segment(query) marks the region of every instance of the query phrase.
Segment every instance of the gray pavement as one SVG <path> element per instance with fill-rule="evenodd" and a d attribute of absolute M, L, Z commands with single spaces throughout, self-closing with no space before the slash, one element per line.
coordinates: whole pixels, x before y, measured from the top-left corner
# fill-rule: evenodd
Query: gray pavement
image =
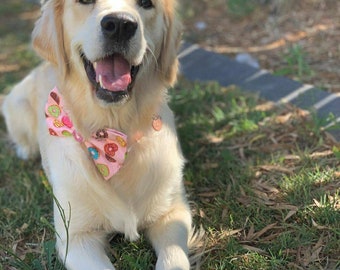
<path fill-rule="evenodd" d="M 277 104 L 290 103 L 298 107 L 316 112 L 316 116 L 325 120 L 325 128 L 340 142 L 340 93 L 332 94 L 310 85 L 305 85 L 301 83 L 282 76 L 275 76 L 264 70 L 254 68 L 246 64 L 240 63 L 223 55 L 205 50 L 194 44 L 183 43 L 179 56 L 181 65 L 180 73 L 186 78 L 193 81 L 216 81 L 223 86 L 235 85 L 248 92 L 258 93 L 262 97 Z M 327 122 L 327 118 L 333 119 Z"/>

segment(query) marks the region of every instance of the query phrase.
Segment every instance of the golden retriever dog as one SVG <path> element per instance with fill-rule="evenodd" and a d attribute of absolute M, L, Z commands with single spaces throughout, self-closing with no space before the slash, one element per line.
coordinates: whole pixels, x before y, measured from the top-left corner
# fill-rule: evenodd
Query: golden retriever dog
<path fill-rule="evenodd" d="M 122 233 L 130 240 L 138 239 L 140 231 L 144 231 L 156 251 L 157 259 L 155 270 L 189 269 L 188 247 L 192 230 L 192 220 L 182 180 L 184 161 L 176 133 L 173 115 L 167 104 L 167 88 L 175 82 L 178 64 L 177 51 L 180 40 L 181 26 L 176 16 L 176 0 L 48 0 L 42 3 L 42 15 L 36 23 L 32 36 L 34 49 L 45 61 L 35 69 L 6 96 L 2 108 L 9 135 L 15 144 L 18 156 L 24 159 L 36 156 L 40 151 L 43 167 L 51 184 L 55 198 L 54 209 L 54 222 L 59 256 L 68 269 L 89 270 L 115 269 L 105 252 L 105 238 L 112 232 Z"/>

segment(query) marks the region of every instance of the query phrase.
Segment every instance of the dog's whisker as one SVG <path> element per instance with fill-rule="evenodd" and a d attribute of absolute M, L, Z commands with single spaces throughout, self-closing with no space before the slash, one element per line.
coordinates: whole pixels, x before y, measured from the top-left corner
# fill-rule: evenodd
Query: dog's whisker
<path fill-rule="evenodd" d="M 147 46 L 147 51 L 148 51 L 155 62 L 156 67 L 158 68 L 158 61 L 157 56 L 156 58 L 154 51 L 149 47 L 151 46 Z M 146 60 L 150 60 L 148 58 L 148 53 L 146 59 Z"/>

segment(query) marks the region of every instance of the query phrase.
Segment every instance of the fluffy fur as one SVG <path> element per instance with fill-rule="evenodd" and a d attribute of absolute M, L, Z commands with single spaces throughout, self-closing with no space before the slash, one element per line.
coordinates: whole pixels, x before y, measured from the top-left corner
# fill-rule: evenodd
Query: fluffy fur
<path fill-rule="evenodd" d="M 66 260 L 67 269 L 95 270 L 114 269 L 105 252 L 105 239 L 108 233 L 121 232 L 131 240 L 137 239 L 141 230 L 146 232 L 157 254 L 156 270 L 189 269 L 188 244 L 192 228 L 190 211 L 186 200 L 182 179 L 182 172 L 184 161 L 176 134 L 173 115 L 167 104 L 167 88 L 176 81 L 177 61 L 176 55 L 180 38 L 180 25 L 176 17 L 174 0 L 152 0 L 152 8 L 143 8 L 137 0 L 98 0 L 88 4 L 73 0 L 48 0 L 43 4 L 41 18 L 37 21 L 33 34 L 33 44 L 36 51 L 45 61 L 16 86 L 4 100 L 3 109 L 9 135 L 15 144 L 18 156 L 25 159 L 41 154 L 43 167 L 53 188 L 54 195 L 65 213 L 66 218 L 70 218 L 69 236 L 68 238 L 60 212 L 55 203 L 54 210 L 54 221 L 57 234 L 57 247 L 61 260 Z M 108 55 L 100 24 L 102 18 L 110 14 L 124 14 L 132 18 L 138 25 L 136 32 L 124 46 L 117 46 L 115 53 L 121 53 L 131 65 L 139 65 L 140 68 L 131 91 L 117 102 L 108 102 L 97 97 L 84 69 L 83 56 L 93 62 Z M 129 153 L 122 169 L 107 182 L 101 177 L 83 146 L 72 138 L 65 138 L 50 136 L 47 129 L 44 112 L 44 107 L 49 93 L 55 85 L 60 90 L 67 110 L 78 132 L 87 137 L 100 128 L 108 127 L 124 132 L 128 137 Z M 156 113 L 161 116 L 163 125 L 161 131 L 155 131 L 152 127 L 152 116 Z"/>

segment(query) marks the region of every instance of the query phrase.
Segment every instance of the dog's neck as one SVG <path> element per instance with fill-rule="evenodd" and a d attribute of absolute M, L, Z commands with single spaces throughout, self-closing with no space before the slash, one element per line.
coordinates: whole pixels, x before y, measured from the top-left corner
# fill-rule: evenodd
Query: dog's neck
<path fill-rule="evenodd" d="M 103 106 L 96 99 L 92 89 L 84 89 L 80 97 L 78 91 L 71 91 L 75 87 L 84 87 L 83 84 L 75 85 L 67 85 L 67 84 L 60 87 L 59 88 L 64 100 L 65 105 L 77 130 L 86 137 L 89 136 L 98 129 L 106 127 L 118 130 L 126 134 L 130 137 L 134 137 L 138 133 L 143 133 L 152 127 L 150 120 L 155 114 L 158 115 L 162 106 L 166 101 L 166 90 L 157 92 L 152 89 L 160 89 L 160 87 L 155 85 L 147 89 L 143 87 L 135 87 L 134 92 L 131 96 L 131 99 L 125 104 L 120 106 L 110 105 Z"/>

